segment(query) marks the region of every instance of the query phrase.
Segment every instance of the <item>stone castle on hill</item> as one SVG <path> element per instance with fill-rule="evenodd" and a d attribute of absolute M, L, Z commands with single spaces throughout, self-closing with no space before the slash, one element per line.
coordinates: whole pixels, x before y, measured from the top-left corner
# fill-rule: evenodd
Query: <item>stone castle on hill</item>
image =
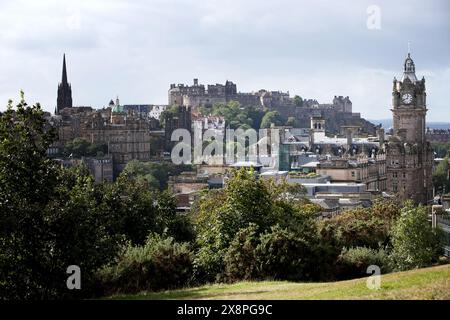
<path fill-rule="evenodd" d="M 294 98 L 290 96 L 289 92 L 260 90 L 255 92 L 244 93 L 238 92 L 236 84 L 228 80 L 224 84 L 207 85 L 199 84 L 198 79 L 193 79 L 193 85 L 177 84 L 171 84 L 168 93 L 168 104 L 189 107 L 195 112 L 201 107 L 211 107 L 216 104 L 225 104 L 231 101 L 237 101 L 244 107 L 254 107 L 277 111 L 284 118 L 295 117 L 300 127 L 309 127 L 310 118 L 320 112 L 327 122 L 327 128 L 330 132 L 335 134 L 339 133 L 341 127 L 350 125 L 359 126 L 364 133 L 371 134 L 375 134 L 376 128 L 373 124 L 362 118 L 359 113 L 352 113 L 352 103 L 349 97 L 338 96 L 334 96 L 332 103 L 321 104 L 316 100 L 312 99 L 306 100 L 302 100 L 300 105 L 296 103 Z"/>

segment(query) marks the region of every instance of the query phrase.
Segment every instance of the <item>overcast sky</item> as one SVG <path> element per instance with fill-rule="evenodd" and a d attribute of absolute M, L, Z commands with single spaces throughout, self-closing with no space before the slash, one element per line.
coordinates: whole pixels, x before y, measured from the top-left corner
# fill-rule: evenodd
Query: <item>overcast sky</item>
<path fill-rule="evenodd" d="M 450 121 L 450 1 L 403 1 L 316 1 L 208 0 L 203 1 L 185 0 L 109 1 L 96 0 L 64 1 L 58 0 L 0 1 L 0 110 L 4 109 L 8 99 L 18 100 L 19 90 L 24 89 L 28 103 L 40 102 L 46 110 L 53 111 L 56 104 L 57 85 L 61 78 L 62 56 L 65 51 L 74 105 L 104 106 L 118 94 L 122 104 L 166 104 L 169 83 L 192 83 L 192 78 L 199 78 L 200 83 L 223 83 L 228 79 L 237 83 L 238 91 L 249 92 L 261 89 L 289 91 L 292 96 L 297 94 L 305 98 L 315 98 L 324 103 L 331 101 L 334 95 L 349 95 L 353 103 L 353 110 L 370 119 L 390 118 L 390 101 L 393 76 L 401 77 L 409 40 L 417 76 L 426 78 L 429 110 L 427 121 Z M 381 11 L 378 25 L 377 14 L 369 5 L 376 5 Z"/>

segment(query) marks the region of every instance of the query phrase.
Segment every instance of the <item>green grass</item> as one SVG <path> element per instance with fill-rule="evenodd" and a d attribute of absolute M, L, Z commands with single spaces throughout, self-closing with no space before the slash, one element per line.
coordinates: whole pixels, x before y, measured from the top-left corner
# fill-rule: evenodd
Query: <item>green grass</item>
<path fill-rule="evenodd" d="M 381 276 L 381 288 L 377 290 L 369 290 L 366 285 L 367 278 L 356 279 L 346 281 L 319 283 L 298 283 L 279 281 L 247 282 L 241 282 L 233 284 L 220 284 L 208 285 L 196 288 L 159 292 L 151 292 L 131 295 L 114 296 L 110 299 L 222 299 L 226 300 L 235 299 L 337 299 L 444 299 L 450 299 L 450 264 L 433 267 L 389 274 Z"/>

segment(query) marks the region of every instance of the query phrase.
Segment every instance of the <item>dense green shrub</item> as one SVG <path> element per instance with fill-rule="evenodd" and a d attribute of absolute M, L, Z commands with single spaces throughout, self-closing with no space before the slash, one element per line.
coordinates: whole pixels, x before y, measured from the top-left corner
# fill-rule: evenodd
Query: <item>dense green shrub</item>
<path fill-rule="evenodd" d="M 369 209 L 356 209 L 348 210 L 337 216 L 321 221 L 320 226 L 320 232 L 323 241 L 327 241 L 335 246 L 339 253 L 343 247 L 353 247 L 366 246 L 372 248 L 377 248 L 381 245 L 385 245 L 389 242 L 390 218 L 388 219 L 376 215 Z"/>
<path fill-rule="evenodd" d="M 193 263 L 193 255 L 187 243 L 180 244 L 174 241 L 173 238 L 162 238 L 156 235 L 151 235 L 143 246 L 136 246 L 128 245 L 118 257 L 115 263 L 102 269 L 98 273 L 98 278 L 100 285 L 103 294 L 126 293 L 133 293 L 141 291 L 150 290 L 172 289 L 185 286 L 192 277 Z"/>
<path fill-rule="evenodd" d="M 429 266 L 433 263 L 438 261 L 439 256 L 442 252 L 442 246 L 439 233 L 439 229 L 432 229 L 431 224 L 428 219 L 428 215 L 425 207 L 421 206 L 415 207 L 411 202 L 407 202 L 401 212 L 401 216 L 397 220 L 392 231 L 392 260 L 396 269 L 400 270 L 404 270 Z"/>
<path fill-rule="evenodd" d="M 383 274 L 390 272 L 390 262 L 388 252 L 384 249 L 374 249 L 366 247 L 356 247 L 352 248 L 344 248 L 338 258 L 335 267 L 334 274 L 337 279 L 348 279 L 368 276 L 367 269 L 371 264 L 380 267 L 382 275 Z"/>
<path fill-rule="evenodd" d="M 316 255 L 314 251 L 314 247 L 306 240 L 293 232 L 283 229 L 276 225 L 268 232 L 261 235 L 259 244 L 256 249 L 256 258 L 258 265 L 258 276 L 261 278 L 281 280 L 290 280 L 294 281 L 311 279 L 314 273 L 313 269 L 317 268 L 316 261 Z"/>
<path fill-rule="evenodd" d="M 196 244 L 199 249 L 196 256 L 195 269 L 196 278 L 200 281 L 213 281 L 225 275 L 225 264 L 223 260 L 226 252 L 238 232 L 250 224 L 254 224 L 257 233 L 262 233 L 269 230 L 273 226 L 277 224 L 282 228 L 301 235 L 306 239 L 316 236 L 316 221 L 314 217 L 317 207 L 309 203 L 303 198 L 304 190 L 301 186 L 292 186 L 285 182 L 277 183 L 257 178 L 252 170 L 241 169 L 232 172 L 224 189 L 205 192 L 195 204 L 191 212 L 197 234 Z"/>
<path fill-rule="evenodd" d="M 109 213 L 110 219 L 107 224 L 107 228 L 110 234 L 115 235 L 123 235 L 135 245 L 143 245 L 150 233 L 166 234 L 172 237 L 177 241 L 187 241 L 194 238 L 194 230 L 188 216 L 177 213 L 176 208 L 176 200 L 174 196 L 167 191 L 161 192 L 147 189 L 142 181 L 130 180 L 125 176 L 121 176 L 113 183 L 106 183 L 98 186 L 98 208 L 105 212 Z"/>
<path fill-rule="evenodd" d="M 256 260 L 256 249 L 259 243 L 259 238 L 257 232 L 258 227 L 254 224 L 250 224 L 250 226 L 239 231 L 234 239 L 231 243 L 224 257 L 225 269 L 226 276 L 229 281 L 247 280 L 256 278 L 258 274 L 257 269 L 258 264 Z"/>

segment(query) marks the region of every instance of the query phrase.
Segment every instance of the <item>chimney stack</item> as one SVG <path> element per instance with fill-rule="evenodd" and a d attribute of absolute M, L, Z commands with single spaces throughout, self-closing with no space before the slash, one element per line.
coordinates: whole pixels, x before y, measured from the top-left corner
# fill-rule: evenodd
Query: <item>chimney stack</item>
<path fill-rule="evenodd" d="M 377 133 L 376 131 L 379 141 L 380 147 L 384 144 L 385 140 L 385 132 L 384 128 L 381 128 L 381 127 L 377 129 Z"/>

